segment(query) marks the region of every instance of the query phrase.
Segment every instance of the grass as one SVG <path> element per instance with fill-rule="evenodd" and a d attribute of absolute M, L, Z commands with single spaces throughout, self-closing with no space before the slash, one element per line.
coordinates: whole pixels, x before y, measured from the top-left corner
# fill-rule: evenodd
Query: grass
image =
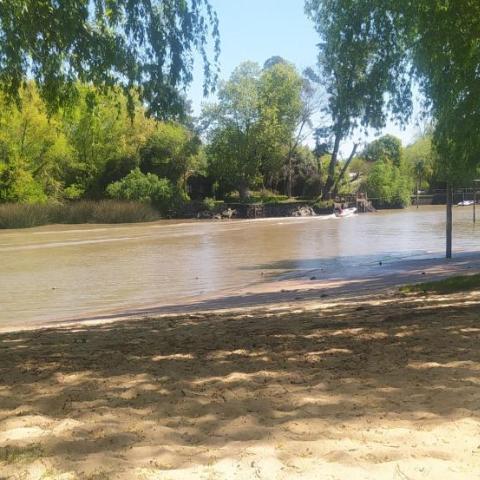
<path fill-rule="evenodd" d="M 44 452 L 40 445 L 36 444 L 32 444 L 24 447 L 8 446 L 0 447 L 0 462 L 9 464 L 26 463 L 30 463 L 42 457 Z"/>
<path fill-rule="evenodd" d="M 399 289 L 403 293 L 428 293 L 449 294 L 480 289 L 480 274 L 473 274 L 475 275 L 458 276 L 449 278 L 442 280 L 404 286 Z"/>
<path fill-rule="evenodd" d="M 291 201 L 296 201 L 296 199 L 292 199 L 285 195 L 280 195 L 275 193 L 268 190 L 264 190 L 266 191 L 250 192 L 249 199 L 240 199 L 240 198 L 237 192 L 230 194 L 225 197 L 225 203 L 243 203 L 247 204 L 262 203 L 287 203 Z"/>
<path fill-rule="evenodd" d="M 15 228 L 26 228 L 55 223 L 68 224 L 95 223 L 132 223 L 156 220 L 159 216 L 158 212 L 149 205 L 143 203 L 108 200 L 100 201 L 82 201 L 63 204 L 56 203 L 38 204 L 6 204 L 0 205 L 0 229 Z"/>

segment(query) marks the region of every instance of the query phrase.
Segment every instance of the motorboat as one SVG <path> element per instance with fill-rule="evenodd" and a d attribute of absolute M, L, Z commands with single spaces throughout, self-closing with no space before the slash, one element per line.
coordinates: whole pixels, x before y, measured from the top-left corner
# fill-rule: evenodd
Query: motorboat
<path fill-rule="evenodd" d="M 357 208 L 355 207 L 351 208 L 347 208 L 338 210 L 335 211 L 335 216 L 339 218 L 348 217 L 349 217 L 357 213 Z"/>

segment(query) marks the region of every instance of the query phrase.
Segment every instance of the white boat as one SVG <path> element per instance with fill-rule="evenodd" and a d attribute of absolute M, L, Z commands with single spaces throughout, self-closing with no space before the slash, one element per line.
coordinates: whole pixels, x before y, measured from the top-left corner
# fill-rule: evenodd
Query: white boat
<path fill-rule="evenodd" d="M 456 205 L 461 206 L 470 206 L 474 204 L 474 201 L 472 200 L 465 200 L 460 202 Z"/>
<path fill-rule="evenodd" d="M 357 208 L 353 207 L 354 208 L 349 208 L 343 209 L 339 211 L 335 211 L 335 216 L 340 218 L 347 217 L 351 216 L 357 213 Z"/>

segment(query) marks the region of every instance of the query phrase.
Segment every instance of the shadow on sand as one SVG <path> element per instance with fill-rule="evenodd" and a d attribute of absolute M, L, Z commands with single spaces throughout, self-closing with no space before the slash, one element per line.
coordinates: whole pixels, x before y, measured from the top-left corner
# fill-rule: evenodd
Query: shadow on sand
<path fill-rule="evenodd" d="M 169 469 L 209 462 L 208 449 L 217 449 L 216 458 L 222 455 L 223 448 L 232 442 L 241 450 L 243 443 L 262 441 L 314 441 L 333 435 L 344 425 L 367 418 L 374 422 L 389 416 L 399 421 L 427 421 L 430 426 L 464 417 L 479 419 L 480 411 L 480 333 L 478 296 L 468 302 L 462 297 L 403 297 L 396 295 L 376 303 L 354 301 L 310 311 L 299 309 L 272 314 L 260 311 L 247 314 L 208 314 L 124 322 L 89 327 L 57 328 L 0 335 L 0 432 L 21 426 L 28 436 L 17 441 L 39 442 L 45 456 L 58 466 L 68 464 L 70 468 L 84 468 L 86 462 L 101 462 L 110 471 L 132 468 L 155 460 Z M 43 431 L 36 439 L 35 432 L 39 429 Z"/>

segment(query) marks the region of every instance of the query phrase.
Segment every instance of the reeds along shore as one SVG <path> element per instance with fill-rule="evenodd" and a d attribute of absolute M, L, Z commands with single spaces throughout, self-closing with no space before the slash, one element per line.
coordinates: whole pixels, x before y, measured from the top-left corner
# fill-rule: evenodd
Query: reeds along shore
<path fill-rule="evenodd" d="M 0 205 L 0 228 L 4 229 L 11 228 L 25 228 L 57 223 L 64 224 L 99 223 L 132 223 L 157 220 L 160 216 L 158 212 L 150 205 L 138 202 L 106 200 L 100 201 L 82 201 L 62 204 L 58 203 L 36 204 L 6 204 Z"/>

